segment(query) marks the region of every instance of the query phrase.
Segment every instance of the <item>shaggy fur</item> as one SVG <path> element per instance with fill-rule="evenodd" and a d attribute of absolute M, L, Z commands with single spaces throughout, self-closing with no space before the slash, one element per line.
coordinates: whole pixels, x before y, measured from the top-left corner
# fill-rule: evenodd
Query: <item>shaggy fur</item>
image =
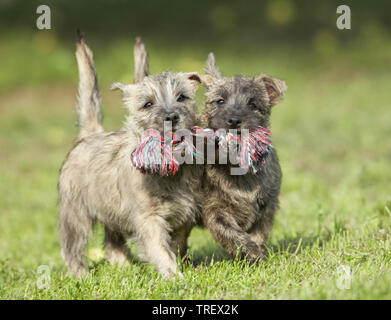
<path fill-rule="evenodd" d="M 277 155 L 273 148 L 265 163 L 256 174 L 231 175 L 231 165 L 206 165 L 206 171 L 203 186 L 204 195 L 202 211 L 203 222 L 215 239 L 233 256 L 239 253 L 242 257 L 246 256 L 252 262 L 264 256 L 264 245 L 268 238 L 273 222 L 274 214 L 279 205 L 278 198 L 281 181 L 281 172 Z M 258 126 L 269 128 L 269 119 L 272 106 L 278 103 L 287 88 L 283 81 L 264 75 L 251 78 L 239 76 L 231 78 L 224 78 L 216 65 L 214 55 L 210 54 L 205 68 L 206 74 L 202 79 L 207 88 L 205 106 L 202 116 L 203 125 L 214 130 L 221 129 L 246 129 L 250 130 Z"/>
<path fill-rule="evenodd" d="M 60 171 L 59 187 L 59 219 L 62 254 L 70 273 L 81 277 L 87 270 L 84 257 L 88 237 L 97 221 L 101 222 L 105 227 L 105 244 L 107 256 L 110 262 L 125 263 L 129 257 L 129 251 L 125 240 L 130 236 L 135 237 L 143 249 L 146 260 L 154 265 L 164 277 L 181 276 L 176 259 L 178 251 L 183 254 L 186 250 L 186 239 L 198 215 L 197 200 L 200 166 L 183 166 L 176 176 L 165 177 L 144 175 L 131 166 L 130 154 L 140 142 L 145 130 L 153 128 L 163 132 L 163 121 L 175 119 L 173 129 L 190 128 L 197 123 L 196 108 L 194 97 L 200 79 L 196 73 L 179 73 L 165 72 L 152 76 L 147 76 L 148 62 L 146 52 L 136 53 L 144 59 L 135 58 L 136 63 L 144 63 L 137 66 L 136 84 L 114 83 L 113 87 L 122 90 L 129 113 L 124 131 L 102 132 L 100 104 L 96 75 L 91 52 L 82 39 L 78 42 L 76 53 L 80 75 L 78 111 L 79 115 L 80 137 L 68 155 Z M 145 47 L 138 40 L 135 50 L 145 51 Z"/>

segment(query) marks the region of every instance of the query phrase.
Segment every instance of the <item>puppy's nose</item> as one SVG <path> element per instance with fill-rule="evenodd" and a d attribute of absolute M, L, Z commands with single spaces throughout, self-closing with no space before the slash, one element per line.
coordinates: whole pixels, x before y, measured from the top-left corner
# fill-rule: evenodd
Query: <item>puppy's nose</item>
<path fill-rule="evenodd" d="M 242 120 L 238 117 L 231 117 L 226 121 L 227 125 L 234 127 L 236 127 L 241 124 Z"/>
<path fill-rule="evenodd" d="M 171 124 L 176 124 L 179 120 L 179 114 L 177 112 L 173 112 L 168 114 L 167 113 L 165 120 L 166 121 L 170 121 L 173 123 Z"/>

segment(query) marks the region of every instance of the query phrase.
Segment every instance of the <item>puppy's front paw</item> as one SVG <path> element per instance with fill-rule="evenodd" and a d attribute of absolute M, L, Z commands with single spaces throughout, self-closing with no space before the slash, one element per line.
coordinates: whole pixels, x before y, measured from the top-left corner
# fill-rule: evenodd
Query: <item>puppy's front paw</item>
<path fill-rule="evenodd" d="M 174 269 L 168 269 L 164 271 L 161 272 L 162 276 L 167 279 L 175 280 L 177 278 L 179 279 L 183 279 L 183 275 L 181 271 L 180 271 L 176 268 Z"/>
<path fill-rule="evenodd" d="M 242 257 L 246 259 L 250 264 L 257 264 L 263 261 L 265 257 L 265 249 L 254 242 L 250 241 L 241 249 L 243 249 L 241 253 Z"/>

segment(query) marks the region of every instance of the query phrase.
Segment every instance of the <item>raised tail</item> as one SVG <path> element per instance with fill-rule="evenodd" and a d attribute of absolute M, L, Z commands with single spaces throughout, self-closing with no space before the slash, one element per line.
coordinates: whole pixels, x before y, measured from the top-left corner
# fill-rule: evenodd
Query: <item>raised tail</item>
<path fill-rule="evenodd" d="M 77 108 L 78 116 L 78 125 L 80 129 L 79 137 L 80 139 L 95 133 L 103 132 L 104 130 L 101 124 L 102 120 L 101 100 L 99 92 L 97 76 L 94 65 L 92 52 L 86 44 L 84 39 L 79 30 L 78 31 L 78 39 L 76 51 L 76 57 L 78 65 L 79 75 L 78 98 Z"/>

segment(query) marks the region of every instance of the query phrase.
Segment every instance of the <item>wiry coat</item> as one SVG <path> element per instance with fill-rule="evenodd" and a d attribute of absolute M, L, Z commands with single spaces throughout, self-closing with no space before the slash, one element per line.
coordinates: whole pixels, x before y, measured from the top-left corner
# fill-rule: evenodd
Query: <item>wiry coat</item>
<path fill-rule="evenodd" d="M 148 262 L 155 264 L 158 271 L 165 277 L 171 277 L 178 273 L 176 257 L 178 250 L 183 254 L 186 249 L 186 239 L 195 222 L 198 211 L 196 195 L 200 193 L 196 189 L 200 179 L 200 167 L 184 165 L 176 176 L 165 177 L 144 175 L 131 166 L 130 154 L 141 141 L 144 130 L 152 128 L 162 131 L 166 115 L 176 111 L 179 115 L 179 120 L 174 129 L 183 128 L 191 128 L 197 121 L 194 98 L 198 76 L 194 74 L 179 74 L 167 72 L 154 76 L 140 76 L 140 70 L 148 70 L 147 66 L 137 70 L 136 84 L 115 84 L 113 88 L 119 88 L 123 91 L 125 101 L 130 113 L 124 130 L 115 132 L 102 132 L 100 122 L 101 114 L 98 96 L 96 76 L 91 53 L 83 40 L 79 40 L 76 54 L 80 71 L 79 100 L 80 138 L 69 153 L 60 171 L 59 186 L 59 212 L 62 253 L 71 274 L 82 275 L 86 270 L 84 258 L 88 236 L 97 220 L 105 225 L 105 241 L 107 257 L 111 262 L 125 263 L 130 254 L 125 240 L 130 236 L 137 238 Z M 185 95 L 185 101 L 176 102 L 179 95 Z M 137 50 L 145 50 L 138 42 Z M 152 102 L 152 107 L 145 107 L 148 102 Z M 146 58 L 143 63 L 149 63 Z M 84 114 L 91 115 L 84 118 Z"/>
<path fill-rule="evenodd" d="M 249 172 L 243 175 L 231 175 L 231 164 L 210 164 L 206 166 L 205 175 L 203 182 L 203 193 L 202 220 L 213 236 L 232 256 L 239 254 L 246 257 L 252 262 L 264 257 L 264 247 L 272 227 L 275 212 L 279 206 L 278 198 L 281 184 L 281 172 L 277 155 L 274 148 L 256 175 Z M 214 56 L 210 53 L 206 67 L 206 75 L 202 77 L 203 81 L 207 88 L 205 105 L 202 116 L 203 125 L 215 130 L 220 129 L 252 129 L 258 126 L 269 127 L 269 119 L 272 106 L 278 103 L 286 89 L 285 83 L 280 80 L 264 75 L 253 78 L 239 76 L 231 78 L 224 78 L 216 66 Z"/>

